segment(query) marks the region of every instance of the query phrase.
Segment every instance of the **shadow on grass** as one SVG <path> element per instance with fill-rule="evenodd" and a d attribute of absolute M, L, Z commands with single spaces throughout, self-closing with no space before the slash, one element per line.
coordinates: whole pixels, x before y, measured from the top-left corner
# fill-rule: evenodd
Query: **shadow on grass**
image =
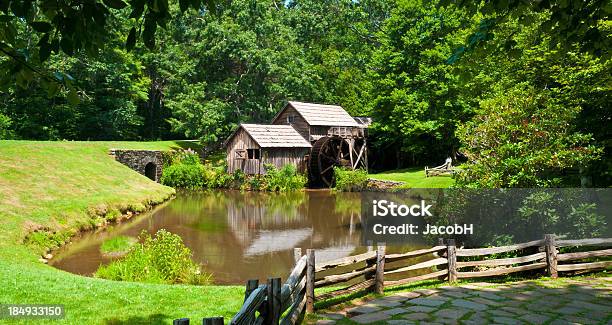
<path fill-rule="evenodd" d="M 167 324 L 172 322 L 170 316 L 162 314 L 152 314 L 147 316 L 134 316 L 126 318 L 109 318 L 105 319 L 103 324 L 108 325 L 116 325 L 139 324 Z"/>

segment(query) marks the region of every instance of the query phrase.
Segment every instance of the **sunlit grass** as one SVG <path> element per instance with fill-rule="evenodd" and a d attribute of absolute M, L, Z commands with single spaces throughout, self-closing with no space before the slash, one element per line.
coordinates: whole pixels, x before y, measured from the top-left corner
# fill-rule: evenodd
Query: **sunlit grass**
<path fill-rule="evenodd" d="M 162 150 L 190 147 L 194 143 L 169 141 L 157 142 L 66 142 L 0 141 L 0 288 L 0 303 L 64 304 L 67 318 L 53 323 L 74 324 L 132 324 L 171 323 L 174 318 L 188 317 L 196 319 L 208 316 L 224 316 L 227 320 L 239 309 L 242 301 L 244 289 L 239 286 L 200 286 L 149 284 L 111 281 L 75 275 L 54 268 L 39 261 L 41 252 L 25 245 L 24 238 L 29 231 L 38 227 L 64 231 L 75 230 L 92 220 L 87 210 L 93 208 L 141 206 L 145 203 L 163 201 L 174 193 L 172 189 L 155 183 L 114 160 L 108 153 L 110 148 Z"/>
<path fill-rule="evenodd" d="M 406 183 L 400 187 L 404 188 L 447 188 L 453 185 L 456 181 L 449 175 L 445 175 L 429 177 L 425 176 L 424 168 L 409 168 L 405 169 L 397 169 L 368 175 L 373 179 L 403 182 Z"/>

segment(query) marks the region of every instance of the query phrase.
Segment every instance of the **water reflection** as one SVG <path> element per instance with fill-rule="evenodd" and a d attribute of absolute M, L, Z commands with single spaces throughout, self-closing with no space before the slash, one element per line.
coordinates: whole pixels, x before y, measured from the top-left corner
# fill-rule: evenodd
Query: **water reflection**
<path fill-rule="evenodd" d="M 334 193 L 327 191 L 311 191 L 291 193 L 270 193 L 225 191 L 202 193 L 180 193 L 177 198 L 152 213 L 125 224 L 120 225 L 111 230 L 96 234 L 90 234 L 62 251 L 51 263 L 57 267 L 75 273 L 91 275 L 100 264 L 108 263 L 110 259 L 100 254 L 99 247 L 104 240 L 118 235 L 136 236 L 144 229 L 151 233 L 163 228 L 180 235 L 186 244 L 194 253 L 193 259 L 204 266 L 207 271 L 213 273 L 215 282 L 222 284 L 241 284 L 248 279 L 258 278 L 262 281 L 271 276 L 287 277 L 293 263 L 293 247 L 317 248 L 317 261 L 323 261 L 360 253 L 369 249 L 361 245 L 360 212 L 360 193 Z"/>

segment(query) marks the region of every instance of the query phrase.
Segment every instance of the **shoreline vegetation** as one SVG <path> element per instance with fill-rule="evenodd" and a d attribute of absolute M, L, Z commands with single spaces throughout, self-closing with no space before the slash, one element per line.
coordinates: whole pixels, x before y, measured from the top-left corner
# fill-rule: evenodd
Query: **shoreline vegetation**
<path fill-rule="evenodd" d="M 242 286 L 223 286 L 206 284 L 210 278 L 197 272 L 177 273 L 186 279 L 194 275 L 198 281 L 178 281 L 168 278 L 156 277 L 150 283 L 108 280 L 71 274 L 41 263 L 40 256 L 46 253 L 48 248 L 66 244 L 80 231 L 99 229 L 131 217 L 173 197 L 175 189 L 153 182 L 111 158 L 107 153 L 110 148 L 165 150 L 194 148 L 194 144 L 178 141 L 148 142 L 68 142 L 0 141 L 0 203 L 0 273 L 3 289 L 0 293 L 0 301 L 27 303 L 63 304 L 67 311 L 66 318 L 57 323 L 169 323 L 176 318 L 187 317 L 195 319 L 216 314 L 229 320 L 240 307 L 244 294 Z M 392 171 L 369 175 L 364 171 L 338 170 L 340 188 L 347 190 L 361 190 L 370 179 L 380 179 L 388 181 L 407 181 L 406 185 L 417 186 L 422 170 L 413 169 Z M 451 178 L 427 178 L 425 181 L 451 186 Z M 110 243 L 109 251 L 125 249 L 128 239 L 118 243 Z M 267 186 L 279 191 L 288 183 L 268 181 Z M 293 176 L 294 170 L 280 171 L 276 173 Z M 198 283 L 204 285 L 166 284 L 177 282 Z M 100 314 L 99 310 L 113 310 L 112 315 Z M 58 295 L 58 291 L 71 294 Z"/>
<path fill-rule="evenodd" d="M 194 143 L 183 141 L 140 142 L 80 142 L 0 141 L 0 225 L 0 272 L 1 282 L 0 301 L 25 303 L 62 304 L 66 307 L 66 318 L 57 323 L 169 323 L 173 318 L 187 317 L 198 318 L 207 315 L 222 315 L 229 319 L 240 306 L 243 290 L 242 286 L 204 286 L 176 285 L 113 281 L 76 275 L 56 269 L 40 261 L 41 255 L 46 255 L 48 246 L 58 246 L 70 241 L 71 236 L 81 230 L 98 228 L 121 219 L 117 211 L 124 215 L 145 210 L 172 197 L 176 193 L 173 189 L 153 182 L 114 160 L 108 154 L 109 148 L 163 150 L 193 148 Z M 99 310 L 113 310 L 112 314 L 103 314 Z M 58 296 L 58 292 L 70 293 Z M 35 236 L 27 235 L 38 232 Z M 206 303 L 213 300 L 215 304 Z"/>
<path fill-rule="evenodd" d="M 199 156 L 194 152 L 188 150 L 172 152 L 166 155 L 164 169 L 161 180 L 162 184 L 170 187 L 194 190 L 205 189 L 236 189 L 246 191 L 257 191 L 284 192 L 305 189 L 308 180 L 306 176 L 298 172 L 294 165 L 286 165 L 279 169 L 272 165 L 265 164 L 266 173 L 262 175 L 247 175 L 239 170 L 233 173 L 227 173 L 224 157 L 211 162 L 207 161 L 202 163 Z"/>

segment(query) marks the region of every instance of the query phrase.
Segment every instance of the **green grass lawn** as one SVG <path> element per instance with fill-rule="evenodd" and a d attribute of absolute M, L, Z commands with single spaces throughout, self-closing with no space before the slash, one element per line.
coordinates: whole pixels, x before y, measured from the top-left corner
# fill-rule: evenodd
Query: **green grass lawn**
<path fill-rule="evenodd" d="M 158 142 L 64 142 L 0 141 L 0 287 L 0 303 L 64 304 L 66 309 L 66 318 L 58 323 L 75 324 L 101 324 L 170 323 L 175 318 L 186 317 L 197 319 L 206 316 L 225 316 L 227 320 L 240 308 L 244 289 L 238 286 L 209 286 L 163 285 L 110 281 L 74 275 L 54 268 L 39 261 L 41 250 L 24 244 L 25 235 L 32 229 L 44 227 L 51 231 L 73 232 L 91 223 L 91 218 L 87 211 L 92 208 L 140 206 L 163 201 L 173 195 L 174 190 L 153 182 L 112 159 L 108 154 L 109 148 L 165 150 L 172 148 L 194 147 L 195 143 L 170 141 Z"/>
<path fill-rule="evenodd" d="M 425 177 L 425 173 L 424 168 L 409 168 L 403 169 L 392 170 L 374 174 L 370 174 L 369 177 L 373 179 L 396 181 L 404 182 L 406 183 L 400 187 L 405 188 L 447 188 L 454 184 L 454 179 L 449 175 L 430 177 Z"/>

